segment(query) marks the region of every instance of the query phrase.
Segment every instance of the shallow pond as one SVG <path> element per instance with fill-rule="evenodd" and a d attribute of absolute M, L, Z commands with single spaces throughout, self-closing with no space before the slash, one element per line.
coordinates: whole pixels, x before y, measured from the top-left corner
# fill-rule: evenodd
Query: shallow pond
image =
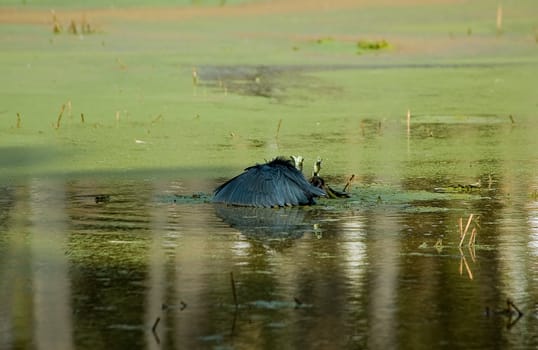
<path fill-rule="evenodd" d="M 0 314 L 1 348 L 76 348 L 80 349 L 113 348 L 338 348 L 532 348 L 538 346 L 538 186 L 535 175 L 535 148 L 522 148 L 516 153 L 506 145 L 524 141 L 536 124 L 512 124 L 508 117 L 479 116 L 463 117 L 417 118 L 411 133 L 392 131 L 390 125 L 380 132 L 378 123 L 364 122 L 364 138 L 370 140 L 359 155 L 351 156 L 345 167 L 358 167 L 349 200 L 320 199 L 316 206 L 279 209 L 247 209 L 210 204 L 210 191 L 226 177 L 197 177 L 184 170 L 173 176 L 167 173 L 130 173 L 38 178 L 4 183 L 1 189 L 0 212 L 0 299 L 4 306 Z M 375 160 L 384 152 L 375 147 L 393 132 L 403 147 L 390 150 L 382 165 Z M 342 187 L 348 174 L 335 172 L 326 178 L 334 187 Z M 460 225 L 466 226 L 471 213 L 474 217 L 460 249 Z M 524 313 L 520 318 L 513 307 L 510 314 L 505 313 L 507 297 Z M 471 229 L 476 229 L 476 245 L 468 246 Z M 460 153 L 460 148 L 477 150 L 472 154 Z M 351 155 L 355 145 L 346 143 Z M 332 173 L 327 160 L 325 172 Z"/>
<path fill-rule="evenodd" d="M 66 28 L 70 20 L 88 22 L 96 31 L 82 34 L 52 33 L 51 13 L 47 10 L 1 12 L 0 99 L 0 349 L 295 349 L 432 349 L 538 348 L 538 81 L 536 46 L 536 2 L 527 0 L 505 4 L 505 33 L 495 33 L 495 6 L 489 1 L 424 2 L 401 0 L 395 8 L 372 2 L 336 1 L 335 8 L 320 8 L 316 2 L 284 2 L 270 9 L 263 4 L 242 7 L 123 9 L 58 11 L 56 20 Z M 306 175 L 317 156 L 324 158 L 323 177 L 339 190 L 353 174 L 349 200 L 321 199 L 312 207 L 255 210 L 211 204 L 211 190 L 249 165 L 280 155 L 304 155 Z M 388 46 L 379 52 L 358 51 L 356 40 L 388 39 Z"/>

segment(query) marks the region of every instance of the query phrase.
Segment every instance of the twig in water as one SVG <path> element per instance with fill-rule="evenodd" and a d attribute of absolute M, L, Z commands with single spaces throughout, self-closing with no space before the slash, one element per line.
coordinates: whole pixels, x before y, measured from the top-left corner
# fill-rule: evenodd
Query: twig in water
<path fill-rule="evenodd" d="M 460 267 L 459 272 L 460 270 L 460 276 L 462 273 L 462 265 L 464 265 L 470 279 L 473 280 L 473 275 L 471 270 L 461 249 L 462 248 L 459 248 L 461 256 L 460 263 Z"/>
<path fill-rule="evenodd" d="M 515 124 L 515 120 L 513 116 L 510 114 L 509 117 L 510 120 L 512 125 Z"/>
<path fill-rule="evenodd" d="M 476 261 L 476 255 L 475 246 L 473 245 L 474 246 L 469 246 L 468 249 L 469 252 L 473 263 L 477 262 Z"/>
<path fill-rule="evenodd" d="M 152 328 L 152 333 L 157 344 L 160 344 L 160 339 L 157 333 L 156 334 L 156 329 L 160 321 L 160 317 L 157 317 Z"/>
<path fill-rule="evenodd" d="M 162 118 L 162 114 L 160 114 L 156 116 L 151 122 L 151 124 L 153 124 L 161 120 Z"/>
<path fill-rule="evenodd" d="M 502 24 L 503 14 L 502 7 L 501 3 L 499 3 L 497 9 L 496 23 L 497 33 L 498 36 L 502 34 Z"/>
<path fill-rule="evenodd" d="M 276 138 L 278 139 L 279 135 L 279 133 L 281 126 L 282 122 L 282 118 L 280 118 L 278 123 L 275 137 Z"/>
<path fill-rule="evenodd" d="M 515 305 L 511 299 L 507 299 L 507 303 L 508 307 L 512 307 L 518 313 L 518 317 L 520 317 L 524 315 L 522 311 Z"/>
<path fill-rule="evenodd" d="M 296 302 L 295 308 L 298 308 L 302 306 L 303 302 L 299 299 L 296 297 L 294 297 L 295 304 Z"/>
<path fill-rule="evenodd" d="M 475 214 L 470 214 L 467 224 L 464 231 L 463 232 L 459 245 L 459 247 L 461 247 L 465 238 L 466 234 L 468 230 L 474 215 Z"/>
<path fill-rule="evenodd" d="M 346 192 L 350 186 L 355 177 L 355 176 L 353 173 L 347 181 L 346 184 L 343 189 L 343 192 Z"/>
<path fill-rule="evenodd" d="M 77 32 L 77 27 L 75 21 L 73 20 L 71 20 L 68 30 L 69 30 L 69 32 L 76 35 L 78 31 Z"/>
<path fill-rule="evenodd" d="M 468 245 L 469 247 L 473 247 L 475 244 L 476 239 L 476 235 L 477 231 L 476 228 L 473 228 L 470 236 Z"/>
<path fill-rule="evenodd" d="M 66 106 L 64 103 L 61 108 L 60 112 L 58 116 L 56 126 L 56 127 L 54 128 L 59 129 L 61 125 L 61 121 L 64 111 L 66 107 Z"/>
<path fill-rule="evenodd" d="M 235 282 L 233 275 L 233 272 L 230 272 L 230 276 L 232 289 L 233 297 L 236 310 L 238 308 L 238 304 L 236 291 Z"/>
<path fill-rule="evenodd" d="M 407 133 L 409 137 L 410 134 L 410 130 L 411 118 L 411 114 L 410 109 L 408 109 L 407 114 Z"/>
<path fill-rule="evenodd" d="M 156 329 L 160 321 L 160 317 L 157 317 L 152 327 L 152 332 L 155 333 L 156 331 Z"/>
<path fill-rule="evenodd" d="M 192 70 L 192 80 L 193 86 L 199 85 L 198 84 L 198 76 L 197 72 L 196 67 L 193 67 Z"/>
<path fill-rule="evenodd" d="M 67 112 L 68 117 L 72 118 L 72 105 L 71 100 L 68 100 L 66 104 Z"/>
<path fill-rule="evenodd" d="M 117 60 L 116 60 L 119 66 L 120 70 L 126 70 L 128 68 L 126 64 L 118 57 Z"/>

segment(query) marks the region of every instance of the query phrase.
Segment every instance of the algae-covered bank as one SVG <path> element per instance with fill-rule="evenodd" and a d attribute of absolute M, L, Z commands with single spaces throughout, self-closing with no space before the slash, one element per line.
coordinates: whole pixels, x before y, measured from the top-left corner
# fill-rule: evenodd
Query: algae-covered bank
<path fill-rule="evenodd" d="M 0 349 L 192 348 L 247 349 L 299 348 L 324 349 L 536 348 L 538 344 L 538 139 L 538 4 L 534 1 L 437 0 L 359 1 L 121 1 L 5 0 L 0 3 L 0 299 Z M 249 166 L 278 156 L 301 155 L 306 158 L 304 173 L 308 176 L 317 157 L 323 158 L 322 176 L 338 190 L 354 175 L 347 199 L 320 199 L 315 206 L 275 209 L 216 206 L 210 202 L 212 189 Z"/>

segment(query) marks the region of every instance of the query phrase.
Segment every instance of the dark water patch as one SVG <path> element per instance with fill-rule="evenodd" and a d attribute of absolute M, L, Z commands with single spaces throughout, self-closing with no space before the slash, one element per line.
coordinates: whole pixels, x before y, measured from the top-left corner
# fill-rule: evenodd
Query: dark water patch
<path fill-rule="evenodd" d="M 198 73 L 201 79 L 216 80 L 223 78 L 255 79 L 259 75 L 276 75 L 291 72 L 316 72 L 342 70 L 355 70 L 390 69 L 413 68 L 421 69 L 428 68 L 489 68 L 493 67 L 534 65 L 535 61 L 497 61 L 495 62 L 434 62 L 412 63 L 367 64 L 363 63 L 355 64 L 317 64 L 295 65 L 291 64 L 271 65 L 208 65 L 200 66 Z"/>
<path fill-rule="evenodd" d="M 527 253 L 533 249 L 529 219 L 534 216 L 532 206 L 525 210 L 528 199 L 495 197 L 470 194 L 437 193 L 420 189 L 436 182 L 430 179 L 391 184 L 359 181 L 352 186 L 352 198 L 341 200 L 321 199 L 316 206 L 294 208 L 264 209 L 217 206 L 191 195 L 195 190 L 182 181 L 95 179 L 91 182 L 76 180 L 50 185 L 5 187 L 0 202 L 4 228 L 0 236 L 2 296 L 11 302 L 0 317 L 9 322 L 23 311 L 11 307 L 12 303 L 27 303 L 41 328 L 54 320 L 79 348 L 94 348 L 105 343 L 109 346 L 147 348 L 156 341 L 150 330 L 156 317 L 162 318 L 157 331 L 162 346 L 169 348 L 248 345 L 257 344 L 260 337 L 278 347 L 285 347 L 293 339 L 309 339 L 314 333 L 319 344 L 356 347 L 368 337 L 393 336 L 392 344 L 400 344 L 396 334 L 410 338 L 420 330 L 429 332 L 431 339 L 421 341 L 458 347 L 489 347 L 491 337 L 505 334 L 505 318 L 483 318 L 485 304 L 493 308 L 503 304 L 507 294 L 514 295 L 516 304 L 526 311 L 533 308 L 534 285 L 532 279 L 536 272 Z M 472 251 L 465 245 L 459 249 L 458 219 L 466 220 L 470 213 L 481 216 L 476 245 Z M 25 294 L 5 282 L 21 276 L 35 286 L 44 286 L 55 293 L 47 293 L 39 287 Z M 524 316 L 512 329 L 527 335 L 533 332 L 532 312 Z M 235 313 L 229 272 L 233 272 L 239 308 Z M 23 326 L 15 325 L 4 332 L 22 337 Z M 447 328 L 460 327 L 463 322 L 467 326 L 458 328 L 459 339 L 445 333 Z M 55 314 L 42 315 L 43 303 L 54 306 Z M 96 203 L 94 196 L 105 194 L 111 196 L 108 202 Z M 392 332 L 383 327 L 394 318 L 398 324 Z M 43 342 L 45 335 L 31 335 L 27 341 Z M 480 324 L 481 338 L 469 330 Z M 163 309 L 162 305 L 183 305 L 189 306 Z M 531 280 L 513 277 L 526 274 Z M 337 184 L 339 177 L 330 177 Z"/>
<path fill-rule="evenodd" d="M 501 62 L 464 62 L 460 63 L 440 62 L 385 64 L 332 64 L 310 65 L 222 65 L 219 66 L 211 65 L 198 66 L 196 70 L 197 82 L 223 92 L 224 93 L 231 92 L 240 94 L 274 99 L 278 101 L 284 100 L 290 89 L 303 86 L 308 83 L 311 96 L 316 94 L 337 95 L 340 88 L 336 86 L 324 87 L 312 83 L 312 77 L 307 77 L 307 73 L 347 70 L 410 69 L 448 69 L 481 68 L 487 69 L 497 67 L 534 65 L 534 62 Z M 305 95 L 304 98 L 312 98 Z"/>

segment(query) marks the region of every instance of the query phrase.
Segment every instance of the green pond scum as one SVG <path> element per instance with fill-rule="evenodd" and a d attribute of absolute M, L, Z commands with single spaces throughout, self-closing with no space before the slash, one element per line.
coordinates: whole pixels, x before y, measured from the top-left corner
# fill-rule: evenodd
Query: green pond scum
<path fill-rule="evenodd" d="M 534 0 L 503 1 L 475 0 L 320 1 L 166 0 L 99 0 L 90 2 L 59 0 L 5 0 L 0 3 L 0 297 L 0 349 L 37 348 L 48 349 L 178 349 L 182 348 L 257 349 L 295 348 L 326 349 L 537 348 L 538 265 L 538 93 L 538 3 Z M 310 178 L 316 159 L 323 159 L 322 178 L 337 191 L 347 185 L 350 199 L 319 198 L 314 206 L 286 208 L 244 208 L 211 204 L 213 190 L 249 166 L 292 154 L 305 157 L 303 174 Z"/>

